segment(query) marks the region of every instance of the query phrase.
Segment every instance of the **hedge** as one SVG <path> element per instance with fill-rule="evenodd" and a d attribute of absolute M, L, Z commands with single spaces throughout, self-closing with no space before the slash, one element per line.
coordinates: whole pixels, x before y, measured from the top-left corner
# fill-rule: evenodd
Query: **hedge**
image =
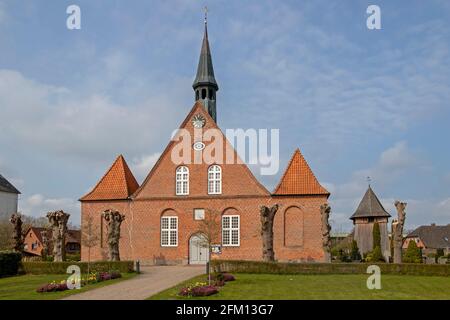
<path fill-rule="evenodd" d="M 80 267 L 82 273 L 86 273 L 88 269 L 88 262 L 22 262 L 21 272 L 28 274 L 65 274 L 68 267 L 72 265 L 76 265 Z M 102 262 L 90 262 L 90 272 L 105 272 L 116 271 L 124 273 L 134 272 L 134 265 L 133 261 L 121 261 L 113 262 L 106 261 Z"/>
<path fill-rule="evenodd" d="M 254 273 L 275 274 L 366 274 L 368 266 L 375 264 L 379 266 L 382 274 L 420 275 L 433 276 L 450 276 L 450 265 L 444 265 L 408 264 L 369 263 L 286 263 L 268 262 L 250 261 L 212 260 L 211 263 L 214 272 Z"/>
<path fill-rule="evenodd" d="M 20 263 L 22 257 L 20 253 L 4 251 L 3 251 L 1 252 L 0 253 L 0 277 L 11 276 L 13 276 L 17 274 L 19 269 Z"/>

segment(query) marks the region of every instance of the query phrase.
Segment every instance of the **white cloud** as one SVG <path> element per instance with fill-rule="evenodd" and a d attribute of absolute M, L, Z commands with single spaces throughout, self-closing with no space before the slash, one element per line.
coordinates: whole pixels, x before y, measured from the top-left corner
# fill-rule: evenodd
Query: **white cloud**
<path fill-rule="evenodd" d="M 153 144 L 159 144 L 164 137 L 164 132 L 170 132 L 179 124 L 172 120 L 182 109 L 173 108 L 168 100 L 157 97 L 153 99 L 149 99 L 138 105 L 126 107 L 113 102 L 106 96 L 95 94 L 85 97 L 79 97 L 73 92 L 66 88 L 46 85 L 26 78 L 17 71 L 5 70 L 0 70 L 0 119 L 9 119 L 1 125 L 0 132 L 0 142 L 25 146 L 58 155 L 87 158 L 103 158 L 106 154 L 129 153 L 134 154 L 136 150 L 143 150 Z M 172 129 L 169 124 L 174 124 Z"/>
<path fill-rule="evenodd" d="M 146 155 L 136 158 L 134 158 L 132 163 L 131 165 L 132 171 L 139 183 L 142 183 L 145 178 L 149 173 L 159 158 L 161 154 L 162 153 L 155 153 L 150 155 Z"/>
<path fill-rule="evenodd" d="M 384 188 L 389 185 L 396 183 L 399 178 L 404 174 L 410 170 L 422 170 L 423 164 L 419 156 L 415 151 L 410 149 L 405 141 L 400 141 L 393 146 L 381 152 L 378 160 L 374 166 L 370 168 L 355 171 L 352 173 L 349 181 L 341 184 L 323 183 L 331 193 L 330 203 L 333 209 L 333 220 L 335 228 L 351 229 L 351 224 L 349 218 L 355 211 L 365 192 L 368 184 L 367 177 L 371 177 L 377 186 Z M 396 212 L 393 204 L 396 199 L 390 198 L 379 198 L 388 212 L 392 213 Z M 419 215 L 416 208 L 412 209 L 414 218 L 410 221 L 423 221 Z M 415 207 L 418 202 L 417 200 L 411 200 L 410 208 Z"/>
<path fill-rule="evenodd" d="M 26 215 L 36 217 L 45 217 L 48 212 L 53 211 L 59 210 L 63 210 L 71 215 L 69 222 L 74 225 L 80 225 L 80 206 L 79 202 L 69 198 L 48 198 L 41 194 L 35 194 L 19 201 L 19 211 Z"/>

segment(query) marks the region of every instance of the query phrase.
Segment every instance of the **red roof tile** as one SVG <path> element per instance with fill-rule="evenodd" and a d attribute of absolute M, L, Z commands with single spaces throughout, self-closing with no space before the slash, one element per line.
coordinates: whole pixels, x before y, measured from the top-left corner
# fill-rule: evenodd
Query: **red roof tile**
<path fill-rule="evenodd" d="M 329 192 L 323 187 L 320 184 L 314 175 L 308 164 L 298 148 L 294 153 L 280 181 L 273 194 L 276 195 L 329 195 Z"/>
<path fill-rule="evenodd" d="M 120 154 L 111 167 L 93 189 L 92 191 L 80 199 L 80 201 L 99 200 L 117 200 L 126 199 L 137 190 L 139 186 L 136 180 L 128 166 L 123 156 Z"/>

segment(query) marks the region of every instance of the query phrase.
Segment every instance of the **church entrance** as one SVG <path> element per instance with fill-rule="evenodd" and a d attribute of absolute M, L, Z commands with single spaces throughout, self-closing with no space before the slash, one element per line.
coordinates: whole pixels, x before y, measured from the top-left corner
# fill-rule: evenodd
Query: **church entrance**
<path fill-rule="evenodd" d="M 208 261 L 208 246 L 207 241 L 204 235 L 200 234 L 195 234 L 190 238 L 189 243 L 189 264 L 206 264 Z"/>

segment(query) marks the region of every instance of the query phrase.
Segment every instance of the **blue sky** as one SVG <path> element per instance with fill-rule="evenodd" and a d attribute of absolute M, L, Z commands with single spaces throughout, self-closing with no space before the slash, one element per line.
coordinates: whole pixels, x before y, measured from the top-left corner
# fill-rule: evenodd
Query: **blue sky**
<path fill-rule="evenodd" d="M 24 1 L 0 0 L 0 171 L 23 192 L 19 205 L 24 213 L 42 217 L 48 210 L 63 208 L 71 213 L 75 224 L 79 223 L 79 206 L 77 199 L 94 185 L 118 154 L 123 153 L 139 181 L 143 179 L 179 124 L 193 105 L 192 83 L 196 69 L 203 31 L 203 5 L 209 6 L 209 33 L 216 76 L 220 89 L 218 93 L 218 121 L 221 128 L 280 128 L 280 172 L 274 176 L 259 177 L 269 190 L 273 189 L 295 148 L 299 147 L 318 178 L 331 191 L 332 219 L 335 230 L 351 230 L 349 219 L 367 187 L 366 177 L 371 175 L 373 188 L 391 214 L 395 215 L 393 200 L 400 199 L 408 202 L 407 228 L 429 223 L 450 224 L 450 153 L 448 141 L 450 134 L 450 5 L 448 1 L 192 1 L 58 0 Z M 71 4 L 80 5 L 82 14 L 82 29 L 71 31 L 66 28 L 66 7 Z M 381 7 L 382 30 L 368 31 L 366 9 L 371 3 Z"/>

